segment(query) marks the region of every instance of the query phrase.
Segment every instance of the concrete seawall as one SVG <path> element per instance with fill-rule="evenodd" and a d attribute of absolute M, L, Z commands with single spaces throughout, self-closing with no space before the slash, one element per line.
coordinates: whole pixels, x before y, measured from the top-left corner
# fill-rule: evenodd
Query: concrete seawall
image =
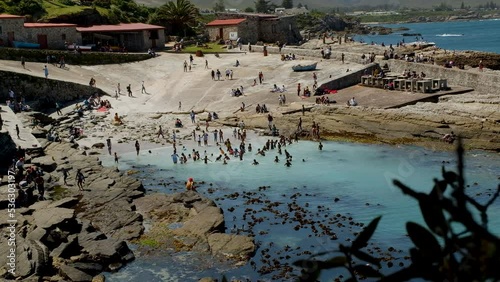
<path fill-rule="evenodd" d="M 2 102 L 9 98 L 8 93 L 10 88 L 14 91 L 16 95 L 21 95 L 25 98 L 27 102 L 35 101 L 39 102 L 33 105 L 35 109 L 41 110 L 45 107 L 55 107 L 55 101 L 64 102 L 72 101 L 86 97 L 87 97 L 96 92 L 101 95 L 107 94 L 101 90 L 101 89 L 71 82 L 50 79 L 6 71 L 0 71 L 0 98 Z"/>
<path fill-rule="evenodd" d="M 462 70 L 455 68 L 445 68 L 442 66 L 419 63 L 411 63 L 401 60 L 382 60 L 379 54 L 375 62 L 382 66 L 387 63 L 392 73 L 401 73 L 406 69 L 414 70 L 418 73 L 423 72 L 429 77 L 436 78 L 443 78 L 448 80 L 448 85 L 453 85 L 471 88 L 484 93 L 500 93 L 500 75 L 485 73 L 474 71 Z M 331 59 L 326 60 L 321 58 L 321 49 L 305 49 L 288 47 L 282 48 L 281 53 L 278 47 L 266 46 L 267 50 L 269 54 L 294 54 L 300 58 L 300 56 L 317 58 L 320 60 L 340 62 L 342 53 L 346 62 L 353 62 L 362 64 L 361 53 L 340 52 L 333 49 L 331 55 Z M 251 45 L 252 52 L 258 52 L 263 53 L 264 46 Z M 242 45 L 242 51 L 248 51 L 248 45 Z"/>
<path fill-rule="evenodd" d="M 344 58 L 345 62 L 352 62 L 361 64 L 364 62 L 361 58 L 362 54 L 354 53 L 340 52 L 332 50 L 331 57 L 330 59 L 322 59 L 321 49 L 307 49 L 286 47 L 281 49 L 281 53 L 278 47 L 273 47 L 267 46 L 267 50 L 269 54 L 295 54 L 295 56 L 300 58 L 301 56 L 310 57 L 315 57 L 320 60 L 331 61 L 335 61 L 340 62 L 341 60 L 342 53 L 344 53 Z M 263 53 L 264 46 L 253 45 L 251 46 L 252 52 L 258 52 Z M 248 45 L 242 45 L 242 51 L 248 51 Z"/>
<path fill-rule="evenodd" d="M 500 76 L 484 73 L 470 71 L 453 68 L 445 68 L 441 66 L 418 63 L 411 63 L 400 60 L 379 60 L 380 65 L 387 63 L 392 73 L 401 73 L 405 70 L 417 71 L 417 73 L 424 72 L 427 77 L 438 78 L 444 78 L 448 80 L 448 84 L 473 88 L 479 92 L 490 93 L 500 93 Z"/>
<path fill-rule="evenodd" d="M 359 84 L 361 80 L 361 76 L 365 74 L 365 71 L 370 74 L 372 73 L 374 69 L 378 69 L 380 67 L 375 63 L 371 63 L 363 69 L 346 73 L 342 76 L 332 77 L 330 81 L 322 84 L 318 87 L 324 88 L 338 90 Z"/>

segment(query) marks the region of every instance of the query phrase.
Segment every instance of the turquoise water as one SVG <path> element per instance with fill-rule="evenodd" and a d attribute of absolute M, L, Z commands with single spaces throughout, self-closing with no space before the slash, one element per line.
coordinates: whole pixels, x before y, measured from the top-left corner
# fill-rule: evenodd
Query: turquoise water
<path fill-rule="evenodd" d="M 266 253 L 283 265 L 308 256 L 305 250 L 315 253 L 335 249 L 339 243 L 347 244 L 361 228 L 358 223 L 367 223 L 377 215 L 383 216 L 369 248 L 379 247 L 382 252 L 377 254 L 395 256 L 395 265 L 409 263 L 402 258 L 406 253 L 388 252 L 389 247 L 407 251 L 409 244 L 404 227 L 407 220 L 422 222 L 417 204 L 392 185 L 392 179 L 397 179 L 419 191 L 429 191 L 433 185 L 433 178 L 439 178 L 442 164 L 448 169 L 455 169 L 455 157 L 453 153 L 436 151 L 410 146 L 395 147 L 389 146 L 326 142 L 321 152 L 315 142 L 301 141 L 283 148 L 283 155 L 279 156 L 276 149 L 267 153 L 266 157 L 254 155 L 257 149 L 267 140 L 261 137 L 252 137 L 246 142 L 254 145 L 252 155 L 246 155 L 242 162 L 233 157 L 226 166 L 219 162 L 204 163 L 200 161 L 174 165 L 171 160 L 172 148 L 166 147 L 145 152 L 136 157 L 134 152 L 122 154 L 119 168 L 124 170 L 132 167 L 140 171 L 139 176 L 148 190 L 169 193 L 182 191 L 184 180 L 193 176 L 197 182 L 204 181 L 198 190 L 202 194 L 214 200 L 224 210 L 227 232 L 236 232 L 241 229 L 241 234 L 249 234 L 249 223 L 259 218 L 265 219 L 252 228 L 258 248 L 252 263 L 239 268 L 230 267 L 222 263 L 188 253 L 154 252 L 146 256 L 140 253 L 135 261 L 117 273 L 107 275 L 108 281 L 196 281 L 205 276 L 220 277 L 222 272 L 230 277 L 267 281 L 289 280 L 298 271 L 292 270 L 281 276 L 278 269 L 265 274 L 260 273 L 268 263 L 262 261 Z M 500 155 L 482 152 L 468 152 L 466 158 L 468 192 L 482 202 L 489 200 L 488 194 L 499 184 L 500 170 Z M 219 151 L 215 146 L 199 147 L 192 141 L 185 141 L 186 155 L 194 148 L 203 156 L 205 149 L 211 161 L 216 160 L 211 154 Z M 315 222 L 297 230 L 298 222 L 289 206 L 300 206 L 303 218 Z M 500 217 L 490 216 L 490 227 L 500 235 Z M 293 165 L 289 168 L 284 166 L 284 148 L 293 156 Z M 490 215 L 498 214 L 500 210 L 500 200 L 490 208 Z M 330 233 L 314 232 L 323 223 Z M 324 281 L 329 277 L 337 277 L 340 271 L 324 274 Z M 111 157 L 103 156 L 103 164 L 113 165 Z M 268 203 L 280 203 L 271 212 L 266 208 Z M 261 199 L 260 203 L 249 203 L 248 199 Z M 259 161 L 259 165 L 250 165 L 253 159 Z M 277 154 L 281 163 L 272 162 Z M 238 142 L 232 138 L 233 146 Z"/>
<path fill-rule="evenodd" d="M 398 27 L 406 27 L 410 30 L 400 31 L 387 35 L 363 35 L 354 37 L 356 41 L 362 40 L 369 44 L 373 41 L 374 43 L 379 44 L 384 43 L 388 46 L 390 44 L 395 44 L 403 39 L 407 42 L 412 42 L 416 41 L 415 36 L 404 37 L 400 34 L 405 33 L 420 33 L 425 41 L 436 43 L 438 47 L 449 50 L 471 50 L 500 53 L 500 20 L 493 20 L 471 21 L 442 22 L 422 23 L 387 24 L 385 26 L 393 28 Z"/>

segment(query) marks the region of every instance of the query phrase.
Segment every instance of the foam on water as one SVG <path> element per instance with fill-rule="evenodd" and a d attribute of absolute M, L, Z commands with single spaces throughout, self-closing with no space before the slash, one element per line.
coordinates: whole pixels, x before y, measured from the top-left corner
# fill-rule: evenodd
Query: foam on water
<path fill-rule="evenodd" d="M 229 199 L 226 195 L 237 192 L 251 191 L 272 202 L 290 202 L 290 196 L 301 193 L 297 200 L 298 205 L 309 205 L 308 210 L 320 217 L 330 217 L 337 213 L 353 217 L 353 221 L 366 223 L 378 215 L 384 215 L 373 239 L 385 251 L 390 246 L 407 251 L 409 242 L 405 235 L 405 222 L 409 220 L 422 222 L 417 203 L 404 195 L 392 185 L 392 180 L 397 179 L 419 191 L 429 191 L 433 185 L 433 178 L 439 178 L 443 161 L 447 169 L 455 169 L 455 154 L 447 152 L 437 152 L 417 147 L 404 146 L 399 148 L 379 145 L 366 145 L 332 142 L 324 142 L 323 151 L 318 150 L 318 143 L 302 141 L 283 148 L 283 155 L 279 156 L 276 150 L 267 152 L 265 157 L 254 155 L 264 143 L 266 138 L 252 137 L 247 143 L 252 143 L 253 152 L 245 155 L 243 162 L 233 157 L 227 166 L 218 161 L 205 164 L 201 161 L 174 165 L 171 160 L 172 147 L 166 147 L 152 150 L 151 154 L 143 151 L 138 158 L 132 153 L 122 154 L 119 169 L 124 170 L 135 166 L 146 188 L 166 193 L 183 191 L 183 185 L 163 185 L 159 182 L 171 177 L 181 182 L 192 176 L 197 181 L 206 181 L 197 191 L 214 200 L 224 210 L 226 225 L 230 230 L 233 226 L 245 228 L 246 223 L 242 218 L 245 208 L 261 209 L 262 205 L 245 205 L 243 198 Z M 117 274 L 108 275 L 109 281 L 137 281 L 144 278 L 150 281 L 165 281 L 166 274 L 157 270 L 169 271 L 168 281 L 173 277 L 183 277 L 183 281 L 195 281 L 201 277 L 222 272 L 238 277 L 245 276 L 253 280 L 261 276 L 248 266 L 237 269 L 228 268 L 216 263 L 208 268 L 200 269 L 194 275 L 189 262 L 179 262 L 173 258 L 157 257 L 155 265 L 146 257 L 142 259 L 140 253 L 137 260 Z M 310 230 L 293 230 L 294 224 L 281 224 L 281 219 L 275 219 L 269 214 L 261 213 L 270 220 L 254 226 L 255 240 L 262 246 L 268 246 L 271 241 L 277 250 L 285 246 L 309 248 L 316 251 L 330 250 L 354 235 L 359 228 L 334 229 L 340 240 L 310 236 Z M 488 189 L 494 189 L 498 183 L 500 160 L 498 155 L 481 152 L 467 153 L 466 162 L 467 182 L 472 195 L 483 193 L 477 197 L 480 202 L 486 202 Z M 194 147 L 203 156 L 205 150 L 213 162 L 219 149 L 214 146 L 199 147 L 192 141 L 187 141 L 185 154 L 189 154 Z M 500 217 L 490 217 L 490 225 L 495 232 L 500 233 Z M 284 148 L 293 156 L 293 165 L 289 168 L 284 166 Z M 490 214 L 499 214 L 500 205 L 498 201 L 490 208 Z M 113 165 L 111 157 L 103 157 L 103 164 Z M 250 165 L 253 158 L 260 162 L 258 166 Z M 328 211 L 321 211 L 318 206 L 329 207 Z M 258 251 L 254 260 L 258 264 L 260 256 Z M 272 162 L 277 154 L 281 163 Z M 236 207 L 234 212 L 227 212 L 228 207 Z M 258 189 L 263 186 L 271 186 L 264 191 Z M 280 211 L 289 212 L 284 204 Z M 214 189 L 213 195 L 208 193 L 208 188 Z M 299 257 L 294 257 L 287 262 L 292 262 Z M 258 235 L 259 231 L 265 231 L 264 235 Z"/>

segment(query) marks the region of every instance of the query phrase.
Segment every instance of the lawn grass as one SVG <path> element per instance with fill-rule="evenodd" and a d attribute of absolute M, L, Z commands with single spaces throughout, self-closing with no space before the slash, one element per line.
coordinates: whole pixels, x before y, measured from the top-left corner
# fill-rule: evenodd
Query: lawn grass
<path fill-rule="evenodd" d="M 77 13 L 82 11 L 86 8 L 90 8 L 89 7 L 83 6 L 73 5 L 75 6 L 68 6 L 56 1 L 43 1 L 42 4 L 45 9 L 47 13 L 44 17 L 47 18 L 51 18 L 56 17 L 61 15 L 65 15 Z"/>
<path fill-rule="evenodd" d="M 197 50 L 201 50 L 204 53 L 217 53 L 226 52 L 227 48 L 221 48 L 226 45 L 222 45 L 215 43 L 207 43 L 207 44 L 209 48 L 193 45 L 185 46 L 182 51 L 182 53 L 196 53 Z"/>

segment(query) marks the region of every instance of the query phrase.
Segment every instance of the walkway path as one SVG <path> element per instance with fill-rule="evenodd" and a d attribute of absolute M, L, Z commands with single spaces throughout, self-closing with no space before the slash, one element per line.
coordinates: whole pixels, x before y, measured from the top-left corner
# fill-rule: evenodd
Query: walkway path
<path fill-rule="evenodd" d="M 37 139 L 31 134 L 32 128 L 24 124 L 24 127 L 22 123 L 13 111 L 5 104 L 0 105 L 1 108 L 0 113 L 4 122 L 1 132 L 8 132 L 12 139 L 16 145 L 16 147 L 20 147 L 28 151 L 33 150 L 40 150 L 41 146 Z M 19 128 L 19 138 L 17 137 L 16 128 L 17 124 Z"/>

